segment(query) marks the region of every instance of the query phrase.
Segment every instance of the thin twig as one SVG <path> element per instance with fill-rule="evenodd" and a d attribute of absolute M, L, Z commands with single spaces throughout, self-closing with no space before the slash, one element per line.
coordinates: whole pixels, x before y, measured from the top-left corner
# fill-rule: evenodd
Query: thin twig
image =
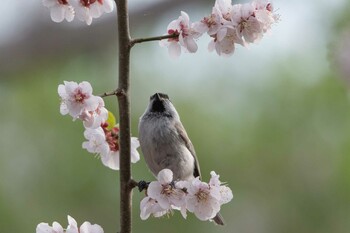
<path fill-rule="evenodd" d="M 131 179 L 129 183 L 129 185 L 132 189 L 139 186 L 139 182 L 135 181 L 136 180 Z"/>
<path fill-rule="evenodd" d="M 117 95 L 118 91 L 116 90 L 115 90 L 111 92 L 106 92 L 102 94 L 98 95 L 99 96 L 103 98 L 106 97 L 110 96 L 114 96 Z"/>
<path fill-rule="evenodd" d="M 142 43 L 145 42 L 161 40 L 166 39 L 174 38 L 178 38 L 179 35 L 176 33 L 173 34 L 160 36 L 151 37 L 147 38 L 143 38 L 133 39 L 131 41 L 131 46 L 133 46 L 138 43 Z"/>

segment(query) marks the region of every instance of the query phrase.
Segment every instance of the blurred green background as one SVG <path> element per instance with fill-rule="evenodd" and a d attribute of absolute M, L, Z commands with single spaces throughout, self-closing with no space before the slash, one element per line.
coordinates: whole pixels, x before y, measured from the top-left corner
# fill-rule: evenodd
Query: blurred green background
<path fill-rule="evenodd" d="M 208 180 L 210 171 L 215 170 L 234 192 L 234 200 L 221 208 L 227 226 L 219 227 L 209 222 L 201 222 L 191 214 L 184 221 L 177 211 L 174 216 L 142 221 L 139 217 L 139 204 L 144 195 L 135 190 L 133 197 L 133 232 L 168 232 L 282 233 L 344 233 L 350 230 L 350 109 L 349 90 L 350 44 L 349 2 L 345 0 L 331 1 L 274 1 L 276 10 L 281 16 L 281 20 L 262 41 L 248 49 L 237 46 L 235 54 L 229 58 L 223 58 L 207 51 L 208 38 L 199 39 L 199 51 L 195 54 L 182 54 L 178 60 L 170 59 L 165 48 L 159 48 L 157 41 L 138 45 L 132 50 L 131 87 L 132 135 L 137 136 L 138 119 L 145 110 L 150 95 L 157 91 L 168 93 L 177 108 L 198 155 L 204 180 Z M 65 227 L 67 214 L 74 216 L 80 225 L 84 221 L 101 224 L 106 233 L 119 231 L 119 173 L 105 168 L 98 159 L 80 147 L 84 139 L 82 122 L 72 122 L 70 117 L 60 115 L 57 86 L 65 80 L 79 81 L 87 80 L 92 84 L 95 94 L 113 90 L 117 82 L 117 54 L 115 12 L 96 21 L 89 28 L 80 22 L 56 24 L 50 21 L 48 10 L 38 1 L 21 2 L 7 1 L 14 13 L 26 4 L 32 9 L 14 26 L 8 15 L 1 14 L 10 29 L 6 34 L 8 38 L 0 43 L 0 232 L 34 232 L 38 223 L 58 221 Z M 163 34 L 169 22 L 178 17 L 180 9 L 186 11 L 194 21 L 209 13 L 214 1 L 130 1 L 132 37 L 145 37 Z M 154 180 L 142 159 L 132 166 L 134 179 Z M 116 98 L 110 97 L 105 99 L 108 109 L 118 114 Z"/>

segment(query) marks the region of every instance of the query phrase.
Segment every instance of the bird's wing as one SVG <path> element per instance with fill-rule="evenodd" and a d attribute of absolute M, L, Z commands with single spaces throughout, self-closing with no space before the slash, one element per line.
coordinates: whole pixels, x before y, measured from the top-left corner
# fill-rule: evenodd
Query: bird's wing
<path fill-rule="evenodd" d="M 193 145 L 188 136 L 181 122 L 179 122 L 175 124 L 175 128 L 176 128 L 178 134 L 183 141 L 187 148 L 190 152 L 192 155 L 194 159 L 194 171 L 193 173 L 194 177 L 198 177 L 198 175 L 201 179 L 201 176 L 200 169 L 198 161 Z"/>

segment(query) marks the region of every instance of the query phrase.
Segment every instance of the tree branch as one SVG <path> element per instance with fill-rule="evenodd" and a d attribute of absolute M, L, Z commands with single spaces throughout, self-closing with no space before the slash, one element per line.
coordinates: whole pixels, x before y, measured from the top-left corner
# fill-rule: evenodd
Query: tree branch
<path fill-rule="evenodd" d="M 130 57 L 131 41 L 129 29 L 129 21 L 127 0 L 115 0 L 117 5 L 118 34 L 119 56 L 119 77 L 117 94 L 119 107 L 119 112 L 120 130 L 119 134 L 120 152 L 120 222 L 120 233 L 131 233 L 131 214 L 132 198 L 131 173 L 131 162 L 130 149 L 131 145 L 130 120 L 129 82 L 129 75 Z"/>
<path fill-rule="evenodd" d="M 145 38 L 140 38 L 131 40 L 131 46 L 133 46 L 138 43 L 153 41 L 161 40 L 166 39 L 174 38 L 178 38 L 179 35 L 175 33 L 172 33 L 174 34 L 160 36 Z"/>
<path fill-rule="evenodd" d="M 116 90 L 115 90 L 111 92 L 104 92 L 103 94 L 97 95 L 103 98 L 105 97 L 118 95 L 118 91 Z"/>

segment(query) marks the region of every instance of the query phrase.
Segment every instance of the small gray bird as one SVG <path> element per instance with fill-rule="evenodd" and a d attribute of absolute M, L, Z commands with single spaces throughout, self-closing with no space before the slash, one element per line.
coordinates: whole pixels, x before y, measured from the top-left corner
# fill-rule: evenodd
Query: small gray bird
<path fill-rule="evenodd" d="M 148 167 L 155 176 L 163 169 L 167 168 L 173 172 L 174 180 L 191 180 L 201 175 L 198 160 L 196 156 L 194 148 L 180 120 L 180 118 L 174 106 L 169 99 L 168 95 L 161 93 L 156 93 L 150 97 L 150 102 L 144 114 L 141 116 L 139 124 L 139 138 L 141 149 Z M 212 219 L 219 225 L 225 225 L 221 216 L 219 213 Z"/>

